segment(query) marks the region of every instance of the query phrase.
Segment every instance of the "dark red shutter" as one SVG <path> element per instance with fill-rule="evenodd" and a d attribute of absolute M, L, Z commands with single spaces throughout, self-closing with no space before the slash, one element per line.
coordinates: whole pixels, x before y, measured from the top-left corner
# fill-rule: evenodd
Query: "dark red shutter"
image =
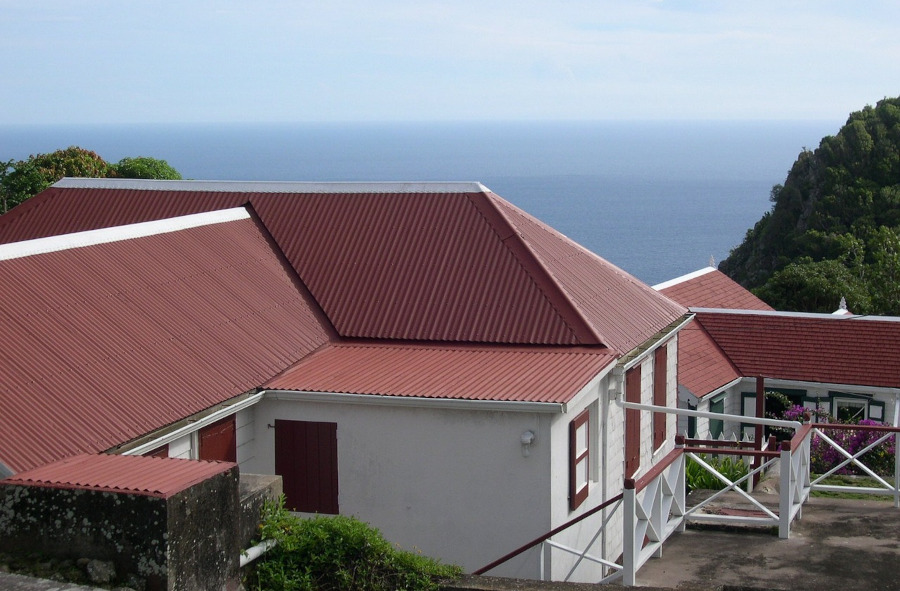
<path fill-rule="evenodd" d="M 590 449 L 591 437 L 589 420 L 590 416 L 589 409 L 586 409 L 570 422 L 569 437 L 570 443 L 569 492 L 570 510 L 576 509 L 588 497 L 590 476 Z M 577 434 L 580 427 L 587 429 L 587 444 L 584 450 L 579 450 Z M 587 481 L 578 489 L 579 483 L 577 476 L 579 464 L 584 463 L 587 471 Z"/>
<path fill-rule="evenodd" d="M 663 345 L 656 349 L 654 357 L 654 405 L 661 406 L 666 406 L 667 402 L 667 346 Z M 657 449 L 666 441 L 666 431 L 667 415 L 664 413 L 653 413 L 653 448 Z"/>
<path fill-rule="evenodd" d="M 640 466 L 640 410 L 625 409 L 625 479 L 633 476 Z M 639 365 L 627 371 L 625 379 L 625 397 L 627 402 L 641 403 L 641 369 Z"/>
<path fill-rule="evenodd" d="M 329 514 L 339 514 L 338 494 L 337 423 L 275 420 L 275 473 L 282 476 L 286 507 L 294 511 Z"/>
<path fill-rule="evenodd" d="M 226 418 L 199 429 L 199 460 L 212 460 L 236 462 L 236 430 L 235 415 Z"/>

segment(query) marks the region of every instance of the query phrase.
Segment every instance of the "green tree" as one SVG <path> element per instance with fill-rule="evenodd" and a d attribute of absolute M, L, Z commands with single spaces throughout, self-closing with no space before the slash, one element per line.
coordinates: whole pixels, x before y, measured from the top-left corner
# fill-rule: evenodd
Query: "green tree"
<path fill-rule="evenodd" d="M 115 176 L 123 178 L 146 179 L 177 180 L 182 180 L 182 175 L 164 160 L 157 159 L 149 157 L 126 157 L 121 160 L 112 167 Z"/>
<path fill-rule="evenodd" d="M 834 260 L 814 261 L 807 257 L 791 263 L 774 274 L 772 278 L 763 286 L 753 291 L 756 295 L 777 309 L 798 309 L 810 312 L 830 313 L 835 311 L 839 306 L 841 298 L 845 298 L 850 311 L 859 314 L 869 313 L 872 307 L 870 296 L 863 281 L 840 261 Z"/>
<path fill-rule="evenodd" d="M 3 213 L 49 187 L 63 177 L 77 177 L 100 178 L 111 177 L 153 179 L 182 179 L 181 175 L 165 161 L 148 157 L 124 158 L 114 165 L 108 163 L 96 153 L 76 146 L 71 147 L 50 153 L 33 155 L 25 160 L 0 162 L 0 206 Z"/>
<path fill-rule="evenodd" d="M 73 146 L 47 154 L 32 155 L 27 160 L 5 163 L 6 167 L 0 182 L 4 212 L 47 188 L 52 184 L 65 176 L 74 177 L 105 177 L 109 175 L 110 167 L 97 153 Z"/>
<path fill-rule="evenodd" d="M 872 285 L 872 296 L 875 308 L 885 314 L 900 316 L 900 227 L 890 228 L 882 226 L 875 231 L 869 241 L 872 261 L 870 272 L 873 278 Z"/>
<path fill-rule="evenodd" d="M 720 265 L 721 270 L 778 309 L 806 311 L 829 311 L 835 308 L 841 294 L 846 296 L 853 312 L 898 314 L 897 265 L 890 228 L 900 228 L 900 98 L 890 98 L 851 114 L 846 123 L 835 136 L 824 137 L 816 151 L 802 150 L 783 184 L 773 187 L 770 198 L 773 207 L 747 233 L 743 241 Z"/>

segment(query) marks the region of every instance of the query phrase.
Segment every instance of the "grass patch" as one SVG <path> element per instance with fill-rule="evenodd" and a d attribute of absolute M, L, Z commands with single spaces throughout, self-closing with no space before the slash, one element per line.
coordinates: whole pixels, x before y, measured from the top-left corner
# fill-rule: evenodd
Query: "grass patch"
<path fill-rule="evenodd" d="M 445 565 L 434 559 L 394 547 L 375 528 L 352 517 L 338 516 L 319 516 L 308 519 L 302 519 L 285 510 L 282 497 L 278 502 L 268 504 L 265 509 L 261 535 L 263 539 L 274 539 L 279 543 L 261 558 L 247 582 L 252 591 L 382 591 L 405 590 L 437 591 L 440 580 L 456 578 L 462 574 L 458 566 Z"/>
<path fill-rule="evenodd" d="M 834 474 L 818 483 L 824 485 L 856 487 L 882 488 L 881 484 L 872 478 L 867 476 L 844 475 Z M 871 494 L 848 491 L 835 492 L 833 491 L 823 491 L 813 490 L 809 495 L 813 497 L 836 498 L 863 500 L 892 501 L 893 497 L 889 495 Z M 820 476 L 813 474 L 810 479 L 814 481 Z"/>

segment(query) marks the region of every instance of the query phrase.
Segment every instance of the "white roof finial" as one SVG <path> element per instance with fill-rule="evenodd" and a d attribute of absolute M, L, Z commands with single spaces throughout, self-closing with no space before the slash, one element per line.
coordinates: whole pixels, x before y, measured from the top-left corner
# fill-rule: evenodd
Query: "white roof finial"
<path fill-rule="evenodd" d="M 840 310 L 846 310 L 848 309 L 845 297 L 843 295 L 840 300 L 839 307 Z"/>
<path fill-rule="evenodd" d="M 709 261 L 709 265 L 707 266 L 715 268 L 716 266 L 715 260 L 713 255 L 710 255 Z"/>

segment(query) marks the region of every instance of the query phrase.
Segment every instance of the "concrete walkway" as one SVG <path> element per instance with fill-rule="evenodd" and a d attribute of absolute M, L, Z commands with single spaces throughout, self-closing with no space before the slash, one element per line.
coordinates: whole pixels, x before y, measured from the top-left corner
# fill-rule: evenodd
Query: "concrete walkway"
<path fill-rule="evenodd" d="M 639 586 L 693 589 L 735 588 L 833 591 L 865 591 L 900 590 L 900 509 L 893 508 L 893 502 L 821 498 L 813 497 L 804 505 L 801 520 L 794 522 L 789 540 L 778 539 L 776 532 L 737 530 L 689 529 L 685 532 L 675 534 L 663 545 L 663 558 L 650 560 L 636 573 Z"/>

